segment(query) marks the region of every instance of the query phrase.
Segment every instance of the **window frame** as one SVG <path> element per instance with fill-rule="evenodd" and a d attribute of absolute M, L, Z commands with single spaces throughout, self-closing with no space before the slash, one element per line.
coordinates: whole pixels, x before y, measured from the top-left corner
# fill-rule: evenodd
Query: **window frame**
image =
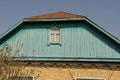
<path fill-rule="evenodd" d="M 90 79 L 91 80 L 91 79 L 96 80 L 107 80 L 104 78 L 92 78 L 88 77 L 90 78 L 86 77 L 75 77 L 75 80 L 81 79 L 88 80 Z"/>
<path fill-rule="evenodd" d="M 49 37 L 48 37 L 48 42 L 49 44 L 48 44 L 48 47 L 49 45 L 60 45 L 61 46 L 61 44 L 60 44 L 60 38 L 61 38 L 60 33 L 61 31 L 60 31 L 60 28 L 56 26 L 49 28 L 48 31 L 50 32 L 48 34 Z M 58 29 L 59 30 L 58 32 L 59 32 L 59 34 L 56 34 L 55 32 L 54 36 L 56 38 L 57 35 L 59 35 L 59 39 L 57 43 L 56 41 L 51 41 L 51 30 L 53 29 L 54 30 L 54 29 L 57 30 Z M 55 40 L 56 40 L 56 39 Z"/>
<path fill-rule="evenodd" d="M 60 41 L 60 29 L 50 29 L 49 36 L 50 34 L 49 42 L 52 43 L 59 43 Z M 58 36 L 59 37 L 57 41 L 57 34 Z M 52 37 L 53 35 L 53 40 L 51 39 Z M 58 32 L 59 33 L 57 33 L 57 32 Z"/>

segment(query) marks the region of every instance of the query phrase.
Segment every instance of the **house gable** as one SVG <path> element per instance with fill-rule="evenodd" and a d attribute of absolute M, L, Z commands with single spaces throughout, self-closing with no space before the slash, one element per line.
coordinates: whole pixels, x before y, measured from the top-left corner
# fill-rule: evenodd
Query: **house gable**
<path fill-rule="evenodd" d="M 22 54 L 23 55 L 27 58 L 27 60 L 54 61 L 92 61 L 105 62 L 103 61 L 110 62 L 120 62 L 120 41 L 94 23 L 90 20 L 86 18 L 85 19 L 77 20 L 73 19 L 75 20 L 68 19 L 66 21 L 65 19 L 58 21 L 60 19 L 53 21 L 49 20 L 43 21 L 28 21 L 26 20 L 15 26 L 7 32 L 5 34 L 4 33 L 0 39 L 0 45 L 4 45 L 4 43 L 8 44 L 9 45 L 13 48 L 13 53 L 15 53 L 17 47 L 18 48 L 20 49 L 19 55 L 16 55 L 16 59 L 20 58 L 22 56 L 18 56 Z M 60 28 L 60 45 L 50 45 L 49 42 L 49 30 L 51 27 L 54 24 Z"/>

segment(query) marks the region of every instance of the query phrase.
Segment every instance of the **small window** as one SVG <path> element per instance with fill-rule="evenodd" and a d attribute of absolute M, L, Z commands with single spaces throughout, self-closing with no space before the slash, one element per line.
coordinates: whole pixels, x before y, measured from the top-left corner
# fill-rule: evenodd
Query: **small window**
<path fill-rule="evenodd" d="M 59 43 L 60 41 L 60 29 L 56 27 L 52 28 L 50 30 L 49 43 Z"/>
<path fill-rule="evenodd" d="M 100 78 L 75 78 L 75 80 L 104 80 L 106 79 Z"/>
<path fill-rule="evenodd" d="M 6 80 L 33 80 L 33 77 L 27 77 L 15 76 L 11 76 L 13 77 L 10 77 Z"/>

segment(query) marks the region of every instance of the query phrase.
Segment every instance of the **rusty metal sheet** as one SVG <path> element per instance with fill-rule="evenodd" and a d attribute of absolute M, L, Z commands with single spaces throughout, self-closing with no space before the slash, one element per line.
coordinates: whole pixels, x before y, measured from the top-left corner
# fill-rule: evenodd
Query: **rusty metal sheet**
<path fill-rule="evenodd" d="M 62 19 L 69 18 L 67 19 L 72 18 L 76 19 L 74 18 L 78 19 L 77 18 L 81 19 L 85 18 L 85 16 L 77 15 L 69 13 L 63 12 L 54 12 L 56 13 L 52 13 L 41 15 L 36 16 L 25 18 L 24 19 L 24 20 L 33 21 L 37 21 L 43 19 Z"/>

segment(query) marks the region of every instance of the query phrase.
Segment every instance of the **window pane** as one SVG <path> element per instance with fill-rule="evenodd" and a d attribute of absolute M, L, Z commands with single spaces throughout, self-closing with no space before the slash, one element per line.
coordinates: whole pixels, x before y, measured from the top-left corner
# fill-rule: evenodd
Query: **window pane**
<path fill-rule="evenodd" d="M 60 32 L 59 28 L 58 30 L 55 31 L 56 34 L 59 34 Z"/>
<path fill-rule="evenodd" d="M 50 32 L 50 34 L 54 34 L 55 32 L 55 31 L 51 29 Z"/>
<path fill-rule="evenodd" d="M 50 43 L 53 43 L 54 41 L 54 34 L 51 34 L 50 37 Z"/>
<path fill-rule="evenodd" d="M 49 39 L 50 43 L 59 43 L 60 39 L 60 29 L 50 29 L 50 35 Z"/>
<path fill-rule="evenodd" d="M 53 30 L 51 28 L 50 33 L 51 34 L 59 34 L 59 29 Z"/>
<path fill-rule="evenodd" d="M 56 36 L 56 42 L 59 42 L 60 38 L 60 35 L 58 33 Z"/>

